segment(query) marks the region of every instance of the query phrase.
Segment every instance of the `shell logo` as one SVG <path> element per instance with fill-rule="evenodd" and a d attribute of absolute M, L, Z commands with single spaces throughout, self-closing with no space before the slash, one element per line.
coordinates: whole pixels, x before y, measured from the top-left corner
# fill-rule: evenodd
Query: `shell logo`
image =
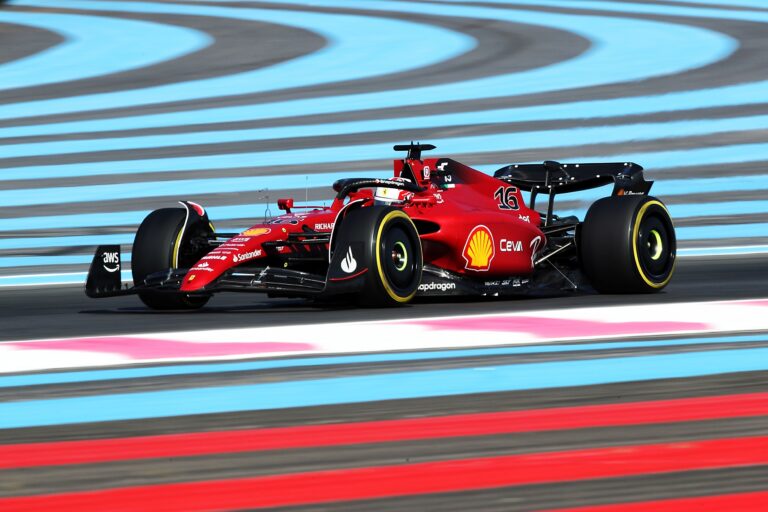
<path fill-rule="evenodd" d="M 468 237 L 462 255 L 466 262 L 465 269 L 476 271 L 488 271 L 495 255 L 495 251 L 493 237 L 491 231 L 485 225 L 478 225 L 473 228 Z"/>
<path fill-rule="evenodd" d="M 249 229 L 245 231 L 242 235 L 249 236 L 258 236 L 268 234 L 272 231 L 271 230 L 270 228 L 252 228 L 254 229 Z"/>

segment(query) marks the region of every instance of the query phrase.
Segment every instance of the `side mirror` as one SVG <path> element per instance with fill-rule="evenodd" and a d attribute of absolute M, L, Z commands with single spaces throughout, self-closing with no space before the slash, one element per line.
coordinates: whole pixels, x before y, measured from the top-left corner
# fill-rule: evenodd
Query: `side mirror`
<path fill-rule="evenodd" d="M 286 213 L 290 213 L 292 208 L 294 207 L 294 199 L 292 198 L 280 198 L 282 199 L 278 199 L 277 204 L 279 209 L 285 211 Z"/>

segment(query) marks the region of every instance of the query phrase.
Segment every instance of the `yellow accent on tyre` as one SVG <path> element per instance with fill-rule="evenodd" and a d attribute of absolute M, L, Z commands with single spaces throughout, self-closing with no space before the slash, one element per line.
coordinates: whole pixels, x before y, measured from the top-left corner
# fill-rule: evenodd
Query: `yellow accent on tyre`
<path fill-rule="evenodd" d="M 646 212 L 651 206 L 655 205 L 663 209 L 669 217 L 668 211 L 662 202 L 655 200 L 651 200 L 642 205 L 635 218 L 633 229 L 632 244 L 633 255 L 636 268 L 640 276 L 647 285 L 655 289 L 660 289 L 666 286 L 674 273 L 676 262 L 676 257 L 672 263 L 672 268 L 664 280 L 659 282 L 652 281 L 646 274 L 641 265 L 638 253 L 637 242 L 641 223 Z"/>
<path fill-rule="evenodd" d="M 376 238 L 376 249 L 375 256 L 378 275 L 381 283 L 384 289 L 391 299 L 399 303 L 407 303 L 415 296 L 418 290 L 416 289 L 410 294 L 406 296 L 400 296 L 393 290 L 382 267 L 381 252 L 381 239 L 384 229 L 391 219 L 401 218 L 407 221 L 413 228 L 416 233 L 416 228 L 409 216 L 400 210 L 395 210 L 386 214 L 379 224 L 377 229 Z M 421 251 L 421 240 L 416 236 L 419 244 L 418 251 Z"/>
<path fill-rule="evenodd" d="M 175 240 L 173 249 L 172 254 L 172 259 L 170 263 L 170 268 L 178 268 L 179 264 L 179 254 L 181 241 L 184 229 L 180 229 Z"/>

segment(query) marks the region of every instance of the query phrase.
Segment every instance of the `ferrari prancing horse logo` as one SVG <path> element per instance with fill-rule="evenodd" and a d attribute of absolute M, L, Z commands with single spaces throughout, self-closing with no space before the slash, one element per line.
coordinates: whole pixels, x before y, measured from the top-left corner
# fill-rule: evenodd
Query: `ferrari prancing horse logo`
<path fill-rule="evenodd" d="M 485 225 L 478 225 L 473 228 L 468 237 L 462 255 L 466 262 L 465 269 L 476 271 L 488 271 L 495 254 L 495 246 L 491 231 Z"/>

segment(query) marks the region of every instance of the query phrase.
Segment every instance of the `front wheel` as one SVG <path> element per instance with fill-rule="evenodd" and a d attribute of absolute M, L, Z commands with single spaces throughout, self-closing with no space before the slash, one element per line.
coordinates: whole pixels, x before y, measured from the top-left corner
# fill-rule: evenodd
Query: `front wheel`
<path fill-rule="evenodd" d="M 420 238 L 414 224 L 408 215 L 401 210 L 393 207 L 371 206 L 350 211 L 345 218 L 341 228 L 351 233 L 365 234 L 362 238 L 366 247 L 361 256 L 367 261 L 360 261 L 359 268 L 368 268 L 363 275 L 365 279 L 362 292 L 357 296 L 361 304 L 371 306 L 390 306 L 408 303 L 416 295 L 421 279 L 423 260 Z"/>
<path fill-rule="evenodd" d="M 590 207 L 580 230 L 580 255 L 583 269 L 595 289 L 604 293 L 638 293 L 659 291 L 669 283 L 673 275 L 676 261 L 676 238 L 673 224 L 665 205 L 656 198 L 648 196 L 612 196 L 598 200 Z"/>
<path fill-rule="evenodd" d="M 173 268 L 186 268 L 196 262 L 198 257 L 191 248 L 184 246 L 181 237 L 187 213 L 185 209 L 177 208 L 166 208 L 153 211 L 147 216 L 137 230 L 132 251 L 132 274 L 135 285 L 141 285 L 149 274 Z M 143 291 L 138 294 L 143 303 L 153 309 L 163 310 L 182 309 L 197 309 L 206 304 L 210 296 L 195 296 L 186 294 L 152 291 Z"/>

